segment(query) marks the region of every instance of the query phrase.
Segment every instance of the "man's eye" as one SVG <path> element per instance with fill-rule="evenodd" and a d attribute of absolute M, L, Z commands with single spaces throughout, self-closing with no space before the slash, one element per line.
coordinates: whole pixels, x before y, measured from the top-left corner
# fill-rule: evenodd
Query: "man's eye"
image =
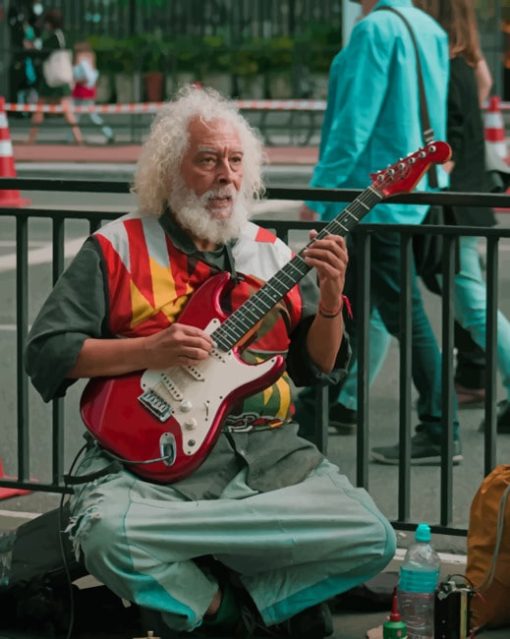
<path fill-rule="evenodd" d="M 241 164 L 242 162 L 242 156 L 235 156 L 231 158 L 230 159 L 230 163 L 233 165 L 237 166 Z"/>
<path fill-rule="evenodd" d="M 208 158 L 202 158 L 200 161 L 201 164 L 206 166 L 210 166 L 215 164 L 215 158 L 211 157 L 206 157 Z"/>

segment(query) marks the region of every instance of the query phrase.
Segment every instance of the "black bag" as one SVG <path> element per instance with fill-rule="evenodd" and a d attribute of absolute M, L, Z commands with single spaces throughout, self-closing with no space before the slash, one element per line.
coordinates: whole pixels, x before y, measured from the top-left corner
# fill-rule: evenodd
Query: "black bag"
<path fill-rule="evenodd" d="M 438 278 L 442 271 L 442 262 L 444 250 L 444 237 L 440 234 L 422 234 L 413 236 L 413 251 L 417 274 L 421 277 L 427 288 L 432 292 L 440 295 L 442 291 L 440 282 Z M 439 205 L 432 205 L 422 223 L 424 225 L 438 226 L 455 225 L 455 217 L 451 208 L 447 206 Z M 458 272 L 460 265 L 459 244 L 457 238 L 455 241 L 455 272 Z"/>
<path fill-rule="evenodd" d="M 442 269 L 443 243 L 443 238 L 440 234 L 436 235 L 428 234 L 422 234 L 413 236 L 413 251 L 417 274 L 423 278 L 427 278 L 435 277 Z M 444 226 L 446 222 L 445 208 L 441 205 L 432 205 L 422 223 L 424 225 Z"/>
<path fill-rule="evenodd" d="M 140 635 L 138 606 L 125 607 L 120 599 L 104 586 L 97 586 L 81 589 L 72 584 L 73 597 L 71 602 L 70 587 L 62 557 L 62 547 L 65 555 L 69 576 L 73 580 L 89 575 L 84 565 L 76 560 L 68 536 L 59 532 L 67 526 L 69 515 L 68 509 L 65 505 L 60 516 L 59 509 L 51 510 L 17 528 L 13 547 L 12 564 L 8 586 L 0 589 L 0 639 L 4 631 L 28 631 L 30 638 L 64 636 L 70 624 L 70 605 L 73 604 L 74 630 L 73 637 L 84 631 L 113 630 L 126 629 L 124 636 L 133 636 L 132 631 Z"/>

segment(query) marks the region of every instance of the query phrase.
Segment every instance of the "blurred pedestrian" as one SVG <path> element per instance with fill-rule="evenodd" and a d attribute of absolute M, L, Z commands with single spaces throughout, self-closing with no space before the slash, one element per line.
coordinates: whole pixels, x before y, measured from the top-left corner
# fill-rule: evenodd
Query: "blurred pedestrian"
<path fill-rule="evenodd" d="M 73 75 L 75 83 L 72 90 L 72 96 L 75 106 L 94 107 L 96 98 L 97 91 L 96 87 L 99 74 L 96 65 L 96 56 L 88 42 L 80 42 L 75 44 L 74 49 L 74 54 Z M 114 143 L 114 136 L 111 127 L 107 126 L 97 111 L 91 111 L 86 114 L 94 125 L 101 129 L 107 143 Z M 76 114 L 76 118 L 78 123 L 80 122 L 80 114 Z"/>
<path fill-rule="evenodd" d="M 8 17 L 12 55 L 10 70 L 11 90 L 13 101 L 22 104 L 35 102 L 37 98 L 36 88 L 37 82 L 37 76 L 36 71 L 31 53 L 35 45 L 35 32 L 28 20 L 26 12 L 20 7 L 10 6 Z"/>
<path fill-rule="evenodd" d="M 424 144 L 417 77 L 417 60 L 411 37 L 402 18 L 383 8 L 397 9 L 412 25 L 416 32 L 432 128 L 437 139 L 444 139 L 446 134 L 446 111 L 449 59 L 447 37 L 442 28 L 426 13 L 414 7 L 410 0 L 360 0 L 364 17 L 355 25 L 348 44 L 335 58 L 331 66 L 327 107 L 323 125 L 319 159 L 310 186 L 329 188 L 360 188 L 366 186 L 369 174 L 408 154 Z M 413 262 L 411 268 L 412 332 L 412 377 L 419 394 L 417 407 L 419 423 L 411 440 L 411 463 L 416 464 L 440 463 L 441 456 L 441 435 L 445 426 L 441 408 L 441 356 L 435 336 L 425 312 Z M 400 254 L 400 234 L 384 230 L 371 234 L 371 307 L 377 312 L 390 333 L 400 340 L 399 322 L 401 289 Z M 429 207 L 425 205 L 384 204 L 375 207 L 361 223 L 390 224 L 421 224 Z M 346 292 L 356 309 L 358 258 L 358 236 L 354 233 L 349 236 L 350 265 L 347 274 Z M 338 203 L 309 202 L 303 208 L 303 217 L 317 212 L 322 220 L 330 220 L 338 211 Z M 371 458 L 382 463 L 399 464 L 399 446 L 374 447 Z M 309 415 L 314 406 L 314 389 L 308 389 L 297 399 L 297 417 Z M 457 463 L 462 460 L 458 423 L 455 415 L 452 462 Z M 447 174 L 438 168 L 439 187 L 448 185 Z M 354 353 L 356 353 L 356 329 L 350 325 Z M 420 189 L 432 189 L 426 176 L 420 184 Z"/>
<path fill-rule="evenodd" d="M 490 77 L 480 46 L 475 11 L 471 0 L 451 0 L 447 3 L 436 0 L 416 0 L 420 5 L 442 25 L 449 35 L 451 62 L 448 105 L 448 139 L 453 151 L 450 179 L 452 191 L 481 192 L 486 189 L 485 144 L 481 105 L 487 96 L 486 92 Z M 487 293 L 478 250 L 479 238 L 472 236 L 460 237 L 460 269 L 454 279 L 455 309 L 456 317 L 461 326 L 470 333 L 473 340 L 483 350 L 486 346 L 486 305 Z M 508 399 L 500 402 L 496 429 L 501 433 L 510 433 L 510 321 L 498 310 L 497 319 L 497 351 L 498 365 Z M 463 225 L 487 227 L 497 223 L 493 212 L 490 208 L 471 207 L 453 207 L 455 222 Z"/>
<path fill-rule="evenodd" d="M 75 142 L 79 144 L 83 143 L 82 135 L 73 112 L 71 98 L 72 68 L 70 68 L 71 76 L 69 80 L 55 86 L 49 86 L 55 84 L 45 77 L 44 65 L 54 53 L 60 50 L 66 50 L 66 42 L 62 27 L 63 21 L 61 12 L 55 9 L 51 9 L 44 14 L 44 26 L 46 36 L 43 40 L 43 47 L 40 53 L 43 63 L 43 71 L 39 86 L 39 96 L 38 105 L 57 104 L 63 106 L 63 114 L 71 129 Z M 45 120 L 43 111 L 34 112 L 28 142 L 35 143 L 39 125 Z"/>

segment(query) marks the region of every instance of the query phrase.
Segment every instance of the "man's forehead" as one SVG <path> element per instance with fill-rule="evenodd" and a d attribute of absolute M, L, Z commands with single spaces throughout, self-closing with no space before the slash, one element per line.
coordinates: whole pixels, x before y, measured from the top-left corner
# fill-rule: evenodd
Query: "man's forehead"
<path fill-rule="evenodd" d="M 195 146 L 208 147 L 214 146 L 217 142 L 228 141 L 232 144 L 237 144 L 240 146 L 241 142 L 239 134 L 237 129 L 232 122 L 221 119 L 217 119 L 206 121 L 200 118 L 195 118 L 189 121 L 188 130 L 191 144 Z"/>

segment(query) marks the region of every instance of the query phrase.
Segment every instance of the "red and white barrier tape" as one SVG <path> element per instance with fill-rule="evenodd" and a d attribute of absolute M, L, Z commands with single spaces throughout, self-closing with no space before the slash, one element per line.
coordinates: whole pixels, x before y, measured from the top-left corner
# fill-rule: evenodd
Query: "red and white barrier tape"
<path fill-rule="evenodd" d="M 323 100 L 238 100 L 233 103 L 241 110 L 286 111 L 324 111 L 327 103 Z M 147 103 L 109 104 L 99 104 L 87 106 L 71 106 L 72 111 L 76 113 L 93 113 L 91 112 L 110 114 L 156 113 L 164 106 L 165 102 L 149 102 Z M 55 114 L 63 113 L 65 109 L 61 104 L 29 104 L 5 103 L 5 110 L 9 112 L 21 112 L 28 113 L 39 112 Z"/>

